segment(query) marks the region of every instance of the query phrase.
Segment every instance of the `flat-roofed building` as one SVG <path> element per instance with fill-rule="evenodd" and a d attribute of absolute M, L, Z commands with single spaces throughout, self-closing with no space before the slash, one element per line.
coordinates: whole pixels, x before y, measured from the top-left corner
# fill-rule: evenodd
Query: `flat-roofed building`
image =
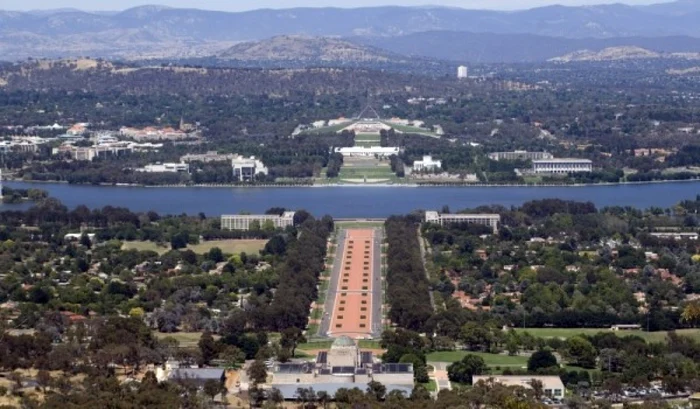
<path fill-rule="evenodd" d="M 498 226 L 502 217 L 497 214 L 441 214 L 435 211 L 426 211 L 425 216 L 426 222 L 443 225 L 451 223 L 470 223 L 486 225 L 492 228 L 494 235 L 498 230 Z"/>
<path fill-rule="evenodd" d="M 138 169 L 137 171 L 149 173 L 189 173 L 189 165 L 185 163 L 165 163 L 161 164 L 154 164 L 145 166 L 143 169 Z"/>
<path fill-rule="evenodd" d="M 475 376 L 472 377 L 472 383 L 475 384 L 481 381 L 488 382 L 491 380 L 497 383 L 507 386 L 519 386 L 527 389 L 531 389 L 533 380 L 541 382 L 543 387 L 543 391 L 546 396 L 559 399 L 563 398 L 565 394 L 565 388 L 563 382 L 559 376 L 484 376 Z"/>
<path fill-rule="evenodd" d="M 698 240 L 699 233 L 695 232 L 656 232 L 651 234 L 651 236 L 661 239 L 684 240 Z"/>
<path fill-rule="evenodd" d="M 425 155 L 421 161 L 414 161 L 413 166 L 413 171 L 417 172 L 426 171 L 430 172 L 436 170 L 442 170 L 442 164 L 441 160 L 433 160 L 432 156 Z"/>
<path fill-rule="evenodd" d="M 500 160 L 531 160 L 552 159 L 554 158 L 552 154 L 547 152 L 531 152 L 519 150 L 509 152 L 495 152 L 488 155 L 491 160 L 499 161 Z"/>
<path fill-rule="evenodd" d="M 259 174 L 268 175 L 268 168 L 263 163 L 263 162 L 255 158 L 255 156 L 245 157 L 238 155 L 232 159 L 232 168 L 234 179 L 241 181 L 253 181 Z"/>
<path fill-rule="evenodd" d="M 371 147 L 355 146 L 353 147 L 349 147 L 335 148 L 334 152 L 340 154 L 345 157 L 372 157 L 376 156 L 381 157 L 388 157 L 392 155 L 400 155 L 401 149 L 397 147 L 381 147 L 377 146 Z"/>
<path fill-rule="evenodd" d="M 586 172 L 592 172 L 593 168 L 592 161 L 587 159 L 558 158 L 556 159 L 549 159 L 533 160 L 533 169 L 534 173 L 543 174 L 547 173 L 552 174 L 562 174 Z"/>
<path fill-rule="evenodd" d="M 251 224 L 256 221 L 262 229 L 267 222 L 272 222 L 274 228 L 283 229 L 294 224 L 294 216 L 296 212 L 289 211 L 284 213 L 281 215 L 223 215 L 221 218 L 221 230 L 241 230 L 245 231 L 250 230 Z"/>
<path fill-rule="evenodd" d="M 413 365 L 409 363 L 378 363 L 371 351 L 361 351 L 354 340 L 346 336 L 342 336 L 334 340 L 330 350 L 318 352 L 317 356 L 315 361 L 276 364 L 273 368 L 272 380 L 270 386 L 279 390 L 286 400 L 295 400 L 298 388 L 312 388 L 317 392 L 323 391 L 332 397 L 342 388 L 366 390 L 369 383 L 373 381 L 383 384 L 387 392 L 398 391 L 409 395 L 414 385 L 414 372 Z"/>

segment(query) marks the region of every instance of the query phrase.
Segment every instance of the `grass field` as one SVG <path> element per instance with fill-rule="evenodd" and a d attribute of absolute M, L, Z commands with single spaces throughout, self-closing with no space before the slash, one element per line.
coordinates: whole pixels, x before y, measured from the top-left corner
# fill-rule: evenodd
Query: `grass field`
<path fill-rule="evenodd" d="M 498 366 L 519 367 L 526 366 L 527 364 L 528 357 L 520 356 L 513 356 L 497 354 L 492 354 L 479 352 L 461 351 L 442 351 L 440 352 L 434 352 L 427 355 L 427 360 L 431 362 L 453 362 L 460 361 L 465 356 L 469 354 L 478 356 L 482 358 L 488 366 Z"/>
<path fill-rule="evenodd" d="M 310 129 L 302 132 L 301 135 L 318 135 L 325 134 L 336 133 L 340 131 L 350 125 L 354 121 L 349 121 L 347 122 L 333 126 L 328 126 L 320 128 Z"/>
<path fill-rule="evenodd" d="M 156 242 L 142 241 L 131 241 L 127 242 L 124 242 L 122 246 L 122 250 L 152 251 L 159 254 L 163 254 L 170 250 L 170 245 L 160 246 Z"/>
<path fill-rule="evenodd" d="M 611 331 L 610 329 L 580 328 L 531 328 L 527 329 L 514 329 L 519 332 L 526 331 L 535 337 L 548 338 L 560 338 L 565 339 L 576 336 L 581 334 L 591 336 L 602 332 L 605 333 L 609 332 L 621 337 L 631 335 L 638 336 L 644 339 L 648 342 L 664 342 L 667 336 L 667 332 L 621 331 Z M 688 336 L 700 341 L 700 329 L 682 329 L 675 332 L 679 335 Z"/>
<path fill-rule="evenodd" d="M 256 254 L 263 249 L 267 242 L 266 240 L 216 240 L 214 241 L 208 241 L 195 245 L 189 245 L 187 248 L 199 254 L 204 254 L 216 247 L 220 248 L 225 254 L 239 254 L 243 252 L 250 254 Z M 122 250 L 152 251 L 163 254 L 170 250 L 170 245 L 168 244 L 161 246 L 154 242 L 144 241 L 123 242 Z"/>
<path fill-rule="evenodd" d="M 225 254 L 239 254 L 243 252 L 250 254 L 256 254 L 265 247 L 267 240 L 217 240 L 215 241 L 208 241 L 195 245 L 188 246 L 188 248 L 199 254 L 204 254 L 216 247 L 220 248 Z"/>
<path fill-rule="evenodd" d="M 166 333 L 156 332 L 155 335 L 159 340 L 166 338 L 172 338 L 178 341 L 180 347 L 196 347 L 202 335 L 202 332 L 190 333 L 186 332 L 170 333 Z M 221 337 L 217 335 L 213 335 L 214 339 L 217 340 Z"/>
<path fill-rule="evenodd" d="M 413 127 L 411 126 L 397 125 L 389 123 L 384 123 L 387 125 L 393 127 L 397 131 L 408 134 L 415 134 L 429 136 L 435 138 L 440 138 L 440 136 L 434 132 L 425 129 Z"/>

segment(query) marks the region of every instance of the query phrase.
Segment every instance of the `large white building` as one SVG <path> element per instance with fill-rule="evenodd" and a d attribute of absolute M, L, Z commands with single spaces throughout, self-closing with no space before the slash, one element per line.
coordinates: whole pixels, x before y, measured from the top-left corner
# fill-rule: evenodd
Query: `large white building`
<path fill-rule="evenodd" d="M 551 153 L 545 152 L 531 152 L 519 150 L 509 152 L 495 152 L 488 155 L 491 160 L 499 161 L 500 160 L 534 160 L 549 159 L 553 159 L 554 157 Z"/>
<path fill-rule="evenodd" d="M 263 228 L 267 221 L 271 221 L 275 228 L 283 229 L 294 224 L 294 218 L 295 212 L 289 211 L 284 213 L 281 215 L 223 215 L 221 218 L 221 230 L 239 230 L 248 231 L 253 222 L 257 222 L 260 228 Z"/>
<path fill-rule="evenodd" d="M 470 223 L 486 225 L 492 228 L 494 235 L 498 230 L 498 226 L 502 217 L 497 214 L 441 214 L 435 211 L 426 211 L 425 215 L 427 223 L 433 223 L 443 225 L 451 223 Z"/>
<path fill-rule="evenodd" d="M 137 171 L 149 173 L 189 173 L 189 165 L 185 163 L 165 163 L 161 164 L 154 164 L 145 166 L 143 169 L 138 169 Z"/>
<path fill-rule="evenodd" d="M 268 175 L 268 168 L 264 165 L 262 161 L 258 160 L 253 156 L 247 158 L 239 155 L 232 159 L 232 168 L 234 179 L 241 181 L 252 181 L 260 174 Z"/>
<path fill-rule="evenodd" d="M 420 161 L 414 161 L 413 167 L 413 171 L 416 172 L 428 171 L 428 172 L 442 169 L 442 164 L 441 160 L 433 160 L 432 156 L 423 156 L 423 159 Z"/>
<path fill-rule="evenodd" d="M 399 147 L 381 147 L 377 146 L 371 147 L 357 146 L 352 147 L 347 147 L 335 148 L 334 152 L 340 154 L 345 157 L 372 157 L 376 156 L 381 157 L 388 157 L 392 155 L 399 155 L 401 151 Z"/>
<path fill-rule="evenodd" d="M 414 385 L 413 365 L 404 363 L 400 364 L 383 364 L 374 358 L 373 353 L 360 350 L 355 341 L 345 336 L 335 339 L 329 351 L 323 351 L 318 353 L 315 361 L 278 364 L 273 369 L 272 381 L 270 386 L 279 390 L 287 401 L 295 399 L 298 388 L 312 388 L 317 392 L 323 391 L 332 397 L 341 388 L 349 389 L 358 388 L 363 391 L 367 389 L 367 385 L 372 381 L 381 383 L 385 386 L 387 392 L 398 391 L 410 395 Z"/>
<path fill-rule="evenodd" d="M 475 384 L 481 381 L 486 382 L 492 381 L 507 386 L 517 386 L 532 390 L 532 382 L 533 380 L 541 382 L 544 394 L 552 398 L 562 399 L 565 395 L 565 387 L 559 376 L 488 376 L 476 375 L 472 377 L 472 383 Z"/>
<path fill-rule="evenodd" d="M 457 74 L 459 79 L 464 79 L 468 78 L 468 68 L 465 66 L 459 66 L 458 68 L 458 72 Z"/>
<path fill-rule="evenodd" d="M 533 172 L 541 174 L 545 173 L 554 174 L 562 174 L 586 172 L 592 172 L 593 168 L 591 160 L 585 159 L 559 158 L 557 159 L 542 159 L 533 161 Z"/>

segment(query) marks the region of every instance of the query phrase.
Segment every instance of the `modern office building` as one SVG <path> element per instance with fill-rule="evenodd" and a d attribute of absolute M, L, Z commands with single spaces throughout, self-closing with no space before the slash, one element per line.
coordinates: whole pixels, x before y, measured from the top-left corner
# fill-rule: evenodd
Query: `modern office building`
<path fill-rule="evenodd" d="M 554 157 L 551 153 L 545 152 L 531 152 L 525 151 L 518 150 L 510 152 L 495 152 L 488 155 L 491 160 L 499 161 L 500 160 L 534 160 L 549 159 L 553 159 Z"/>
<path fill-rule="evenodd" d="M 499 224 L 501 219 L 500 215 L 496 214 L 441 214 L 435 211 L 426 211 L 425 218 L 426 216 L 426 222 L 443 225 L 451 223 L 470 223 L 486 225 L 492 228 L 494 234 L 497 233 Z"/>
<path fill-rule="evenodd" d="M 565 395 L 565 387 L 560 377 L 556 376 L 490 376 L 486 375 L 478 376 L 476 375 L 472 377 L 472 383 L 475 384 L 481 381 L 486 382 L 492 381 L 507 386 L 519 386 L 527 389 L 531 389 L 533 380 L 541 382 L 543 387 L 543 391 L 546 396 L 553 398 L 562 399 Z"/>
<path fill-rule="evenodd" d="M 533 169 L 534 173 L 543 174 L 562 174 L 586 172 L 592 172 L 593 168 L 591 160 L 585 159 L 560 158 L 556 159 L 549 159 L 533 160 Z"/>
<path fill-rule="evenodd" d="M 247 158 L 240 155 L 232 159 L 232 167 L 234 179 L 238 181 L 253 181 L 259 174 L 268 175 L 268 168 L 264 166 L 263 162 L 257 159 L 253 156 Z"/>
<path fill-rule="evenodd" d="M 433 160 L 432 156 L 423 156 L 423 159 L 420 161 L 414 161 L 413 167 L 413 171 L 415 172 L 440 170 L 442 169 L 442 164 L 441 160 Z"/>
<path fill-rule="evenodd" d="M 468 78 L 468 68 L 465 66 L 459 66 L 457 75 L 459 79 L 464 79 Z"/>
<path fill-rule="evenodd" d="M 294 216 L 296 212 L 289 211 L 284 213 L 281 215 L 223 215 L 221 218 L 221 230 L 250 230 L 250 227 L 253 222 L 257 222 L 262 229 L 268 221 L 271 221 L 275 228 L 283 229 L 294 224 Z"/>
<path fill-rule="evenodd" d="M 360 351 L 355 341 L 348 337 L 343 336 L 334 340 L 330 350 L 319 352 L 315 361 L 300 363 L 293 363 L 279 364 L 274 367 L 271 387 L 278 389 L 287 401 L 295 399 L 298 388 L 312 388 L 317 392 L 322 391 L 333 397 L 340 388 L 366 390 L 368 383 L 374 381 L 383 384 L 386 388 L 387 393 L 395 390 L 403 392 L 409 396 L 414 386 L 413 364 L 383 364 L 374 359 L 373 353 Z"/>

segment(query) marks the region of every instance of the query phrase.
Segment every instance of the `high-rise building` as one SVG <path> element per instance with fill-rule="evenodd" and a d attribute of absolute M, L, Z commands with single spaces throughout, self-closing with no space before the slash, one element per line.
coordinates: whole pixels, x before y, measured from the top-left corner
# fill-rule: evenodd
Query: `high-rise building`
<path fill-rule="evenodd" d="M 465 66 L 459 66 L 458 69 L 458 74 L 457 74 L 459 79 L 464 79 L 468 78 L 468 68 Z"/>

